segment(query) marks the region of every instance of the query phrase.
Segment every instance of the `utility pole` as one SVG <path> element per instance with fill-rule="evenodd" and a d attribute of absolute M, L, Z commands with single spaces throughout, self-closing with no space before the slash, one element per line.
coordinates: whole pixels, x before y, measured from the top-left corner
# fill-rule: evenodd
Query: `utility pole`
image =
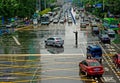
<path fill-rule="evenodd" d="M 103 1 L 103 12 L 104 10 L 105 5 L 104 0 Z"/>
<path fill-rule="evenodd" d="M 39 0 L 39 11 L 41 11 L 41 0 Z"/>
<path fill-rule="evenodd" d="M 44 0 L 44 7 L 46 10 L 46 0 Z"/>
<path fill-rule="evenodd" d="M 42 11 L 41 10 L 41 0 L 36 0 L 36 10 Z"/>

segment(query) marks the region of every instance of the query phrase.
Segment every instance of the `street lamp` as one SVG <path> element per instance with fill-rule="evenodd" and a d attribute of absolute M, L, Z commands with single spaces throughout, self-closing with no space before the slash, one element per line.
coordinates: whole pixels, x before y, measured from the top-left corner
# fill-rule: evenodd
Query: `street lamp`
<path fill-rule="evenodd" d="M 103 12 L 105 7 L 104 0 L 103 1 Z"/>

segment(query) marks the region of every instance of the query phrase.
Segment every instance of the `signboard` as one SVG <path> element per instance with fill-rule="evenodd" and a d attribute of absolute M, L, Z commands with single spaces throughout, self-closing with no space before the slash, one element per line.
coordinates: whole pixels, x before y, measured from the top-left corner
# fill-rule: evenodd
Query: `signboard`
<path fill-rule="evenodd" d="M 97 8 L 101 8 L 102 6 L 102 4 L 100 3 L 98 4 L 96 4 L 95 7 Z"/>

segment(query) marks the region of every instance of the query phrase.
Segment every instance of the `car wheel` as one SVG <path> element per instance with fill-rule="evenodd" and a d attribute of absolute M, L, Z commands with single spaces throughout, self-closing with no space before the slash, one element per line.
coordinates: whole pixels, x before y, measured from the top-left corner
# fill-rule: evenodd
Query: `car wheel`
<path fill-rule="evenodd" d="M 48 41 L 47 43 L 46 41 L 46 45 L 49 45 Z"/>
<path fill-rule="evenodd" d="M 81 70 L 83 69 L 79 68 L 79 75 L 82 74 L 86 74 Z"/>
<path fill-rule="evenodd" d="M 102 77 L 102 75 L 98 76 L 101 77 Z"/>

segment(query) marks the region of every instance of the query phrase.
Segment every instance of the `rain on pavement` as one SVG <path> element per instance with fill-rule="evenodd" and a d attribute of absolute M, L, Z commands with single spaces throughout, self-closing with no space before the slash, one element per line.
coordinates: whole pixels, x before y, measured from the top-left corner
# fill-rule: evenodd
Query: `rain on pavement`
<path fill-rule="evenodd" d="M 87 38 L 86 31 L 81 31 L 79 25 L 80 24 L 73 25 L 75 24 L 68 24 L 66 23 L 65 25 L 61 24 L 52 24 L 52 23 L 48 26 L 44 26 L 34 27 L 34 28 L 30 30 L 26 30 L 18 31 L 11 35 L 7 35 L 2 37 L 0 37 L 1 42 L 0 40 L 1 47 L 0 51 L 1 55 L 0 62 L 0 82 L 5 83 L 62 83 L 96 83 L 94 79 L 87 79 L 86 76 L 82 75 L 79 74 L 79 66 L 78 66 L 80 61 L 86 58 L 85 53 L 86 55 Z M 64 44 L 63 48 L 48 46 L 47 47 L 45 46 L 44 41 L 48 36 L 58 36 L 63 38 L 64 40 Z M 76 48 L 75 43 L 75 36 L 74 31 L 78 31 L 78 45 Z"/>

